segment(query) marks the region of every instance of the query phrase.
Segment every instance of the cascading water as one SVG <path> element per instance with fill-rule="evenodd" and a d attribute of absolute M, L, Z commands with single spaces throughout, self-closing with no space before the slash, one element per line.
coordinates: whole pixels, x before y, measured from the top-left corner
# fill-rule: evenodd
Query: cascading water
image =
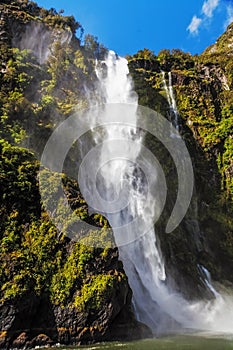
<path fill-rule="evenodd" d="M 168 72 L 168 87 L 167 84 L 164 71 L 162 71 L 162 76 L 164 89 L 166 93 L 167 98 L 170 108 L 170 114 L 171 120 L 175 128 L 179 131 L 179 127 L 178 112 L 175 99 L 174 94 L 172 83 L 172 76 L 171 72 Z"/>
<path fill-rule="evenodd" d="M 179 294 L 169 289 L 166 282 L 166 277 L 163 259 L 153 225 L 154 214 L 159 203 L 155 197 L 155 193 L 150 189 L 143 173 L 136 161 L 140 155 L 142 134 L 137 129 L 127 125 L 107 125 L 104 129 L 105 141 L 102 146 L 100 156 L 97 161 L 99 162 L 98 189 L 102 197 L 111 204 L 118 197 L 123 193 L 125 185 L 127 189 L 127 207 L 119 211 L 112 212 L 106 208 L 101 211 L 108 219 L 114 230 L 114 237 L 119 250 L 119 255 L 133 291 L 133 305 L 138 319 L 151 327 L 156 333 L 162 333 L 174 331 L 179 327 L 183 329 L 187 328 L 208 330 L 229 331 L 233 329 L 233 319 L 228 319 L 225 323 L 224 313 L 227 309 L 227 305 L 221 296 L 216 293 L 214 301 L 191 303 L 187 301 Z M 99 86 L 105 103 L 109 104 L 122 103 L 130 105 L 131 120 L 137 125 L 137 97 L 132 88 L 132 81 L 129 75 L 127 60 L 116 56 L 115 52 L 110 51 L 106 60 L 97 64 L 96 72 L 99 80 Z M 135 216 L 140 217 L 140 225 L 134 227 L 133 236 L 136 238 L 124 246 L 118 237 L 119 230 L 123 229 Z M 177 112 L 171 81 L 171 75 L 169 75 L 169 88 L 164 78 L 164 85 L 170 106 Z M 91 189 L 93 180 L 88 173 L 84 173 L 83 178 L 88 189 L 87 193 L 92 193 Z M 207 287 L 214 291 L 206 269 L 200 267 Z M 101 139 L 100 133 L 93 132 L 93 137 L 96 143 Z M 116 148 L 124 157 L 115 157 Z M 160 175 L 155 173 L 153 185 L 156 185 L 156 176 Z M 147 165 L 152 174 L 154 170 Z M 140 232 L 147 232 L 141 236 Z M 123 139 L 128 142 L 119 141 Z M 135 146 L 130 146 L 133 142 Z M 152 228 L 147 230 L 148 226 Z"/>
<path fill-rule="evenodd" d="M 198 265 L 198 266 L 204 277 L 204 279 L 205 283 L 212 292 L 213 294 L 216 298 L 220 297 L 220 295 L 215 289 L 212 284 L 211 279 L 210 273 L 209 272 L 204 266 L 200 265 Z"/>
<path fill-rule="evenodd" d="M 128 77 L 129 72 L 127 62 L 127 60 L 121 57 L 117 57 L 114 51 L 109 51 L 107 58 L 98 67 L 98 61 L 97 64 L 96 73 L 98 78 L 101 83 L 100 86 L 106 103 L 131 103 L 137 106 L 137 97 L 136 93 L 132 90 L 132 82 L 129 76 Z"/>
<path fill-rule="evenodd" d="M 154 328 L 158 326 L 158 322 L 152 314 L 158 314 L 158 307 L 156 297 L 151 290 L 151 278 L 154 282 L 154 292 L 159 291 L 159 286 L 166 279 L 163 260 L 161 254 L 157 245 L 155 232 L 152 228 L 148 233 L 136 241 L 124 246 L 119 245 L 119 253 L 120 257 L 124 263 L 124 268 L 128 276 L 130 285 L 134 292 L 133 302 L 136 313 L 140 319 L 150 325 Z M 126 157 L 136 162 L 133 165 L 121 160 L 110 163 L 107 169 L 102 169 L 102 174 L 108 188 L 120 188 L 123 181 L 127 181 L 130 189 L 128 196 L 128 210 L 113 215 L 105 214 L 113 227 L 118 226 L 122 226 L 130 220 L 130 216 L 140 216 L 142 219 L 142 227 L 137 228 L 143 232 L 148 225 L 153 227 L 153 215 L 155 200 L 152 195 L 146 198 L 143 187 L 147 185 L 143 181 L 142 174 L 137 166 L 136 161 L 140 148 L 133 155 L 131 147 L 130 155 L 125 149 Z M 137 121 L 137 98 L 132 89 L 132 82 L 129 73 L 127 61 L 123 58 L 117 58 L 115 53 L 110 51 L 106 61 L 101 64 L 107 67 L 107 71 L 104 75 L 102 70 L 97 68 L 97 75 L 100 81 L 100 85 L 105 98 L 105 103 L 127 103 L 135 105 L 133 116 L 135 126 Z M 121 138 L 122 134 L 130 141 L 133 140 L 141 141 L 141 135 L 135 130 L 129 130 L 127 126 L 117 127 L 108 127 L 108 136 L 111 140 L 117 137 Z M 107 153 L 106 159 L 114 153 L 114 150 L 110 148 L 102 148 L 101 163 L 103 164 Z M 135 237 L 139 237 L 141 232 L 133 234 Z M 119 178 L 119 169 L 121 169 L 121 175 Z M 116 244 L 118 239 L 116 234 L 115 236 Z M 152 302 L 147 302 L 149 297 Z M 145 297 L 146 292 L 149 294 Z"/>

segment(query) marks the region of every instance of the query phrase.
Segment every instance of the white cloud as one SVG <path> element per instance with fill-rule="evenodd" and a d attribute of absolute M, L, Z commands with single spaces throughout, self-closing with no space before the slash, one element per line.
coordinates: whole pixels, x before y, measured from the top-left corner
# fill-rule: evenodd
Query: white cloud
<path fill-rule="evenodd" d="M 225 28 L 231 23 L 233 22 L 233 7 L 232 5 L 228 5 L 227 8 L 227 18 L 224 24 Z"/>
<path fill-rule="evenodd" d="M 191 34 L 197 35 L 199 32 L 200 26 L 205 25 L 203 24 L 208 24 L 208 17 L 210 20 L 213 16 L 213 13 L 215 9 L 219 6 L 221 0 L 205 0 L 202 6 L 201 15 L 202 16 L 198 17 L 195 14 L 193 17 L 187 29 Z M 229 21 L 232 19 L 232 14 L 230 9 L 228 13 Z M 233 10 L 233 8 L 230 6 L 232 10 Z"/>
<path fill-rule="evenodd" d="M 198 31 L 202 21 L 202 19 L 197 17 L 198 16 L 194 15 L 191 21 L 191 22 L 187 28 L 188 31 L 192 34 L 197 35 L 198 33 Z"/>
<path fill-rule="evenodd" d="M 205 1 L 202 7 L 202 13 L 207 17 L 211 18 L 213 16 L 213 12 L 218 6 L 220 1 L 218 0 L 208 0 L 206 1 Z"/>

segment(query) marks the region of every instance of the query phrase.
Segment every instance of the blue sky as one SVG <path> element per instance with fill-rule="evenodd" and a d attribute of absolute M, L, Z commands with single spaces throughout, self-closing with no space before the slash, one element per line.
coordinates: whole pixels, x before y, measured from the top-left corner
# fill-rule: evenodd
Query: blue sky
<path fill-rule="evenodd" d="M 84 28 L 86 34 L 89 33 L 98 37 L 99 41 L 109 48 L 115 51 L 120 55 L 132 54 L 145 47 L 153 51 L 157 54 L 161 49 L 168 48 L 166 49 L 178 48 L 193 54 L 202 52 L 206 47 L 215 42 L 218 37 L 222 34 L 226 27 L 233 19 L 233 0 L 141 0 L 52 0 L 38 0 L 37 3 L 42 6 L 48 8 L 54 7 L 58 10 L 65 9 L 65 15 L 74 15 Z"/>

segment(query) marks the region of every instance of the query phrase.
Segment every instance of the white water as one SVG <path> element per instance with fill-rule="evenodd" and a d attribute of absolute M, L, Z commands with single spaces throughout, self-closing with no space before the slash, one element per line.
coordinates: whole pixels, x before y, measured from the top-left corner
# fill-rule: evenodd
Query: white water
<path fill-rule="evenodd" d="M 17 47 L 21 50 L 27 50 L 31 51 L 36 58 L 39 64 L 44 64 L 53 53 L 54 47 L 55 42 L 60 42 L 62 46 L 66 43 L 69 44 L 72 38 L 72 32 L 69 30 L 57 30 L 53 31 L 49 30 L 46 26 L 39 22 L 32 22 L 26 26 L 23 34 L 17 31 L 14 35 L 13 40 L 13 46 Z"/>
<path fill-rule="evenodd" d="M 170 107 L 170 111 L 171 117 L 173 119 L 172 122 L 175 128 L 179 131 L 179 127 L 178 112 L 175 98 L 172 83 L 172 75 L 170 71 L 168 74 L 168 87 L 167 84 L 164 71 L 162 71 L 162 76 L 164 89 L 166 93 L 167 99 Z M 174 120 L 172 117 L 172 116 L 174 116 Z"/>
<path fill-rule="evenodd" d="M 204 275 L 204 279 L 205 283 L 211 291 L 216 298 L 220 297 L 220 295 L 213 286 L 212 284 L 211 277 L 210 273 L 209 272 L 204 266 L 200 265 L 198 266 L 200 270 L 201 270 Z"/>
<path fill-rule="evenodd" d="M 104 212 L 112 227 L 118 227 L 114 231 L 116 244 L 118 245 L 120 258 L 123 262 L 124 268 L 129 280 L 130 285 L 133 291 L 133 303 L 138 319 L 148 325 L 158 333 L 163 333 L 181 330 L 187 328 L 229 332 L 233 331 L 233 312 L 229 315 L 228 306 L 233 310 L 233 304 L 229 297 L 227 301 L 216 292 L 216 300 L 193 303 L 189 303 L 179 294 L 169 289 L 166 283 L 166 277 L 163 259 L 154 229 L 151 229 L 141 237 L 140 231 L 145 232 L 147 227 L 153 227 L 153 220 L 157 203 L 154 195 L 148 191 L 147 184 L 137 164 L 137 158 L 140 153 L 141 134 L 135 129 L 126 125 L 109 125 L 105 131 L 105 137 L 107 141 L 117 141 L 104 143 L 99 160 L 99 165 L 101 184 L 99 188 L 102 197 L 111 202 L 120 196 L 126 185 L 127 189 L 127 208 L 117 212 L 108 213 L 108 207 Z M 137 119 L 137 98 L 132 89 L 132 83 L 128 70 L 127 61 L 123 58 L 117 58 L 114 52 L 110 51 L 106 60 L 97 66 L 97 74 L 105 103 L 127 103 L 135 107 L 131 111 L 131 119 L 136 125 Z M 120 245 L 118 236 L 119 228 L 123 226 L 136 216 L 140 217 L 140 225 L 136 228 L 139 232 L 133 232 L 135 240 L 126 245 Z M 169 79 L 169 89 L 165 83 L 165 88 L 169 102 L 176 111 L 176 106 L 172 89 L 171 79 Z M 212 285 L 206 269 L 202 268 L 207 286 L 210 290 L 215 291 Z M 126 156 L 116 158 L 116 151 Z M 128 144 L 118 141 L 123 139 L 127 140 Z M 95 136 L 96 143 L 99 139 L 99 135 Z M 138 145 L 132 148 L 132 142 Z"/>

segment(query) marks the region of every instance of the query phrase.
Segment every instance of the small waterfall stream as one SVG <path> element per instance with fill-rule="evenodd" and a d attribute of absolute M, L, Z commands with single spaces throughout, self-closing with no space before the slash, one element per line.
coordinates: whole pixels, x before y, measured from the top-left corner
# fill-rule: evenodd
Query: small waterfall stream
<path fill-rule="evenodd" d="M 107 125 L 105 129 L 105 138 L 107 142 L 103 143 L 99 160 L 99 169 L 101 185 L 99 187 L 100 195 L 112 203 L 127 189 L 127 206 L 119 211 L 109 211 L 107 207 L 103 212 L 113 228 L 116 244 L 133 292 L 133 305 L 138 319 L 151 327 L 155 333 L 163 333 L 181 330 L 187 328 L 209 330 L 233 330 L 233 319 L 226 325 L 224 314 L 227 308 L 223 299 L 216 291 L 216 300 L 191 303 L 184 299 L 182 295 L 175 292 L 167 286 L 165 268 L 156 233 L 153 227 L 153 220 L 157 204 L 154 193 L 145 180 L 142 171 L 137 163 L 137 159 L 141 151 L 140 143 L 142 136 L 138 130 L 127 125 Z M 137 124 L 137 97 L 133 89 L 132 81 L 129 75 L 127 60 L 118 56 L 111 50 L 106 60 L 97 64 L 96 72 L 99 80 L 99 89 L 101 90 L 104 102 L 109 103 L 125 103 L 131 106 L 131 119 Z M 126 245 L 118 244 L 118 233 L 131 220 L 136 216 L 140 217 L 140 225 L 134 228 L 133 234 L 136 239 Z M 163 76 L 164 86 L 169 104 L 175 116 L 175 125 L 178 129 L 178 115 L 172 85 L 171 73 L 168 74 L 169 85 L 167 86 L 164 72 Z M 215 291 L 211 284 L 210 276 L 205 268 L 200 267 L 208 288 Z M 86 186 L 90 187 L 93 180 L 88 173 L 84 175 Z M 142 237 L 139 233 L 148 227 L 152 227 Z M 116 150 L 121 154 L 126 156 L 115 158 Z M 99 135 L 94 133 L 93 138 L 100 139 Z M 156 185 L 156 173 L 153 186 Z M 123 139 L 127 142 L 118 141 Z"/>
<path fill-rule="evenodd" d="M 168 72 L 168 84 L 167 86 L 166 76 L 164 71 L 162 71 L 162 74 L 163 86 L 166 93 L 167 98 L 170 108 L 170 118 L 173 125 L 176 129 L 177 130 L 179 131 L 179 117 L 174 94 L 172 83 L 172 73 L 170 72 Z"/>

